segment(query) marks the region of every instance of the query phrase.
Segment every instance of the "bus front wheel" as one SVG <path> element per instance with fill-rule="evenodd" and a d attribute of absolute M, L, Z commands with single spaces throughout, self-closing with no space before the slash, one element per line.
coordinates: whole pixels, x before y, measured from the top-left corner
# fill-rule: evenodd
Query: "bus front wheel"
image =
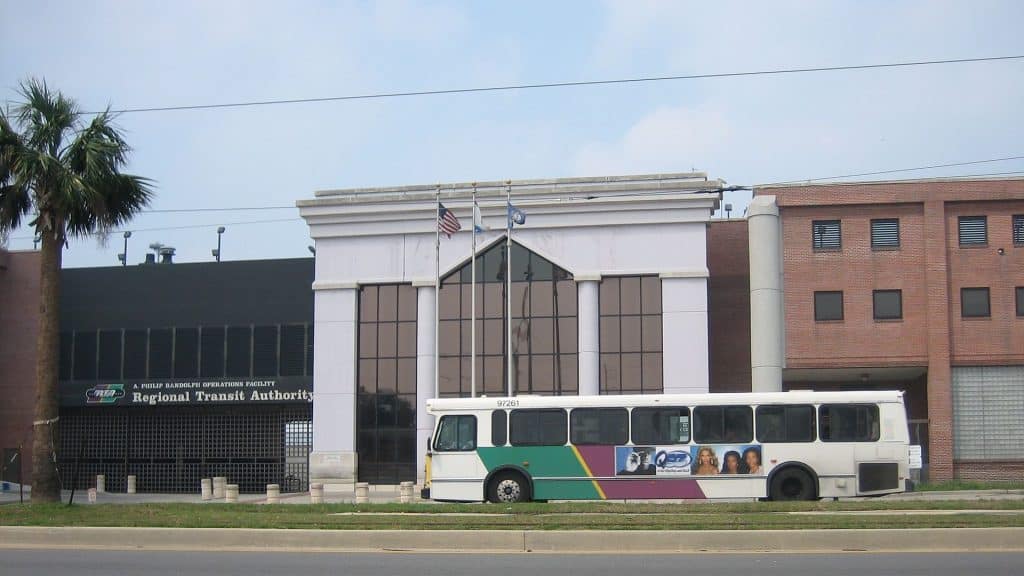
<path fill-rule="evenodd" d="M 788 467 L 774 474 L 770 485 L 769 494 L 771 501 L 785 501 L 812 500 L 816 499 L 816 492 L 812 476 L 803 469 L 795 467 Z"/>
<path fill-rule="evenodd" d="M 496 474 L 491 480 L 488 487 L 488 498 L 490 502 L 507 504 L 508 503 L 525 502 L 529 500 L 529 486 L 522 474 L 512 471 L 507 471 Z"/>

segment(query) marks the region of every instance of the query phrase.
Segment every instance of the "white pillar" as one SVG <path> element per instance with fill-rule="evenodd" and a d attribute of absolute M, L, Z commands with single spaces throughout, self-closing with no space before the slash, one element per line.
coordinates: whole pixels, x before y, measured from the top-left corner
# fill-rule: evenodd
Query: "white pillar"
<path fill-rule="evenodd" d="M 663 381 L 664 393 L 707 393 L 709 389 L 709 359 L 707 289 L 707 270 L 662 274 Z"/>
<path fill-rule="evenodd" d="M 427 441 L 433 430 L 433 418 L 426 412 L 426 402 L 434 397 L 435 381 L 435 313 L 436 307 L 434 282 L 432 278 L 428 283 L 413 282 L 417 289 L 417 380 L 416 427 L 417 480 L 421 486 L 423 482 Z"/>
<path fill-rule="evenodd" d="M 580 395 L 600 395 L 600 377 L 599 286 L 600 276 L 584 276 L 576 275 L 578 295 L 578 332 L 579 352 L 578 359 L 579 367 L 578 390 Z"/>
<path fill-rule="evenodd" d="M 785 357 L 785 336 L 783 318 L 781 227 L 778 208 L 774 196 L 755 196 L 747 209 L 749 237 L 751 337 L 752 392 L 782 391 L 782 373 Z"/>
<path fill-rule="evenodd" d="M 356 431 L 356 379 L 358 286 L 354 284 L 315 286 L 315 322 L 313 400 L 313 449 L 310 455 L 310 481 L 324 484 L 326 490 L 351 490 L 357 476 Z"/>

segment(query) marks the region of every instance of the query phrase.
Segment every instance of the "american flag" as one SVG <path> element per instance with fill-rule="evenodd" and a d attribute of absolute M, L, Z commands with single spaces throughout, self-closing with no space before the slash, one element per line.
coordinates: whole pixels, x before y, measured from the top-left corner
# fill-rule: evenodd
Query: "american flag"
<path fill-rule="evenodd" d="M 443 206 L 444 205 L 438 202 L 438 229 L 449 238 L 456 232 L 461 229 L 461 225 L 459 221 L 452 211 Z"/>

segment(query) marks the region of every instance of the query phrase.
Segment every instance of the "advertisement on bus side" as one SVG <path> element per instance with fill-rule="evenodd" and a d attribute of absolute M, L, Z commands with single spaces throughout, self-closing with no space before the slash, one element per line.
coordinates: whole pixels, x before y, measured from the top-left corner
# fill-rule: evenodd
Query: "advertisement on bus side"
<path fill-rule="evenodd" d="M 615 451 L 615 464 L 616 476 L 650 475 L 661 476 L 710 476 L 722 474 L 747 475 L 764 475 L 761 446 L 748 444 L 738 445 L 661 446 L 616 446 Z"/>

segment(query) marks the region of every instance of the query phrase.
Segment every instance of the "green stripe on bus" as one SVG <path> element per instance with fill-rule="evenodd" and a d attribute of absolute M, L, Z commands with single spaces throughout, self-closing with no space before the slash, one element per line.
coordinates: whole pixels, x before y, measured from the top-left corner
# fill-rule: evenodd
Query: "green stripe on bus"
<path fill-rule="evenodd" d="M 534 498 L 539 500 L 558 499 L 601 499 L 592 482 L 583 481 L 539 480 L 545 478 L 588 478 L 587 472 L 570 446 L 540 446 L 538 447 L 478 447 L 478 454 L 488 472 L 505 465 L 510 465 L 526 469 L 534 479 Z"/>

